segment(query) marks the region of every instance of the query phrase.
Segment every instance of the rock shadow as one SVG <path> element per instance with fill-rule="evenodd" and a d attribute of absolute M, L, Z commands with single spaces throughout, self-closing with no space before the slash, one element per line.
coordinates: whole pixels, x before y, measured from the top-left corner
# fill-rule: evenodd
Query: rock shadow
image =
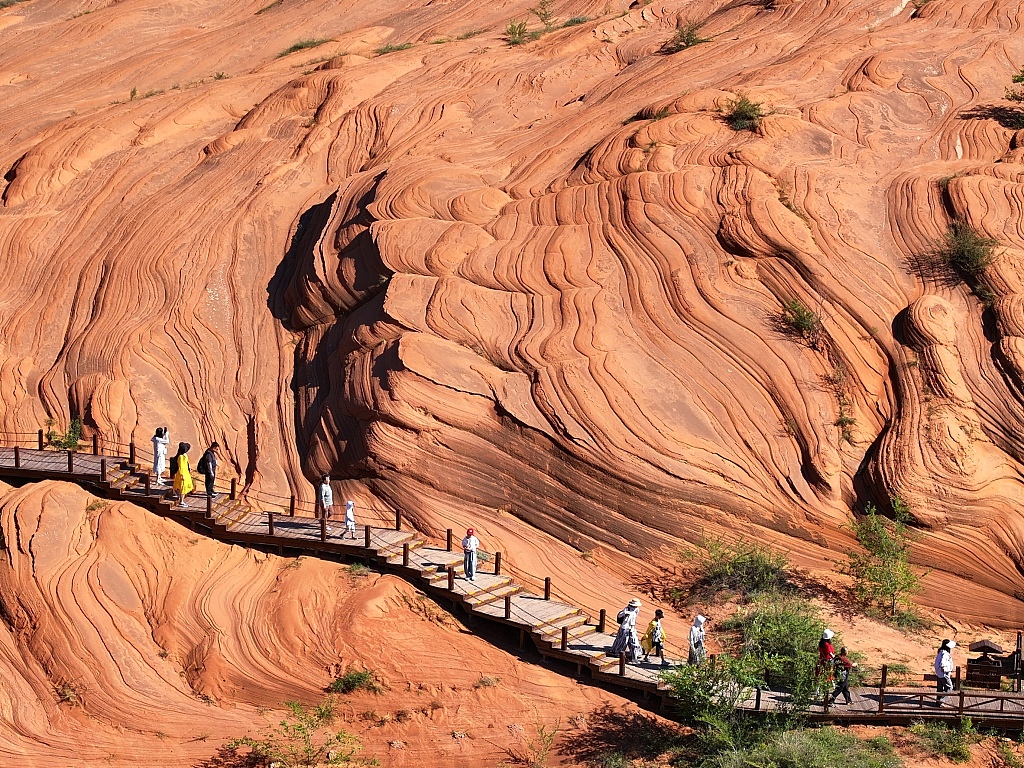
<path fill-rule="evenodd" d="M 994 120 L 1003 127 L 1014 130 L 1024 129 L 1024 109 L 998 105 L 979 105 L 960 113 L 959 118 L 964 120 L 975 119 L 989 119 Z"/>
<path fill-rule="evenodd" d="M 608 765 L 617 755 L 624 761 L 645 760 L 655 760 L 666 753 L 687 750 L 693 736 L 677 725 L 664 721 L 651 714 L 633 710 L 622 710 L 607 705 L 590 713 L 586 728 L 569 734 L 561 740 L 559 751 L 581 763 L 593 765 Z"/>
<path fill-rule="evenodd" d="M 237 748 L 222 746 L 211 757 L 194 764 L 193 768 L 265 768 L 268 764 L 267 760 L 252 752 L 240 753 Z"/>

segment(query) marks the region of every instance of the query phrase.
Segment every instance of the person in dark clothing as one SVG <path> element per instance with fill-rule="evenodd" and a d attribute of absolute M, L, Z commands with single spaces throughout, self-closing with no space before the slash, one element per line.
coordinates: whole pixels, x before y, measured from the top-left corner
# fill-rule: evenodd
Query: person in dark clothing
<path fill-rule="evenodd" d="M 841 693 L 847 705 L 851 704 L 852 699 L 849 687 L 849 676 L 851 669 L 858 666 L 847 657 L 847 648 L 841 647 L 838 657 L 833 660 L 834 672 L 834 678 L 836 682 L 836 686 L 831 695 L 832 703 L 834 704 L 838 703 L 838 698 Z"/>
<path fill-rule="evenodd" d="M 211 497 L 214 495 L 214 486 L 216 475 L 218 460 L 219 443 L 215 441 L 210 446 L 204 453 L 196 466 L 197 470 L 204 475 L 206 491 L 207 495 Z"/>

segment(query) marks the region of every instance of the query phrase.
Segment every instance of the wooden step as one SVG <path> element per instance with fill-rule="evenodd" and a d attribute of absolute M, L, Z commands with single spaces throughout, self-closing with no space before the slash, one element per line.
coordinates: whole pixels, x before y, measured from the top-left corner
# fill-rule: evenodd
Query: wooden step
<path fill-rule="evenodd" d="M 473 608 L 497 602 L 501 602 L 503 606 L 504 598 L 508 595 L 516 595 L 522 591 L 522 586 L 514 583 L 510 582 L 498 587 L 493 587 L 475 594 L 471 594 L 464 598 L 464 602 L 469 606 Z"/>

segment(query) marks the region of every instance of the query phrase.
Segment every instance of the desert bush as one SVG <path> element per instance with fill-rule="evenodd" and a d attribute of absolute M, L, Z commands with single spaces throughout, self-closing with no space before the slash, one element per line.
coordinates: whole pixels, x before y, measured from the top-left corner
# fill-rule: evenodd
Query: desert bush
<path fill-rule="evenodd" d="M 778 316 L 778 320 L 783 330 L 793 335 L 797 336 L 811 346 L 815 348 L 820 341 L 822 333 L 822 324 L 818 314 L 797 298 L 785 301 L 781 311 Z"/>
<path fill-rule="evenodd" d="M 365 690 L 375 693 L 379 693 L 384 689 L 372 670 L 349 670 L 334 680 L 327 686 L 326 692 L 330 693 L 347 694 L 360 690 Z"/>
<path fill-rule="evenodd" d="M 384 55 L 393 52 L 406 50 L 412 47 L 413 43 L 405 42 L 407 43 L 395 44 L 387 44 L 379 48 L 375 49 L 375 53 L 379 55 Z"/>
<path fill-rule="evenodd" d="M 461 34 L 456 37 L 456 40 L 466 40 L 479 35 L 485 31 L 481 29 L 473 29 L 475 30 L 470 30 Z"/>
<path fill-rule="evenodd" d="M 748 768 L 752 766 L 778 768 L 866 768 L 895 768 L 903 763 L 896 754 L 891 743 L 884 737 L 863 740 L 854 735 L 840 731 L 832 727 L 804 728 L 774 733 L 762 742 L 750 748 L 721 753 L 704 764 L 716 768 Z"/>
<path fill-rule="evenodd" d="M 505 33 L 506 40 L 509 46 L 516 46 L 521 45 L 526 42 L 531 37 L 527 29 L 527 21 L 522 21 L 510 20 Z"/>
<path fill-rule="evenodd" d="M 970 718 L 962 718 L 958 726 L 950 728 L 941 722 L 920 722 L 912 725 L 910 731 L 918 747 L 935 757 L 944 757 L 956 763 L 968 762 L 971 758 L 970 745 L 979 742 L 982 737 L 974 728 Z"/>
<path fill-rule="evenodd" d="M 278 58 L 283 57 L 298 51 L 316 47 L 331 42 L 331 39 L 318 38 L 314 39 L 307 39 L 301 40 L 291 46 L 278 54 L 277 53 Z"/>
<path fill-rule="evenodd" d="M 270 764 L 276 764 L 283 768 L 297 768 L 301 766 L 340 765 L 353 765 L 354 755 L 361 746 L 358 738 L 342 730 L 334 731 L 331 727 L 335 719 L 333 708 L 329 701 L 309 708 L 295 702 L 286 702 L 285 706 L 290 712 L 277 726 L 267 729 L 260 738 L 244 737 L 230 741 L 226 747 L 231 751 L 243 746 L 250 748 L 252 752 Z"/>
<path fill-rule="evenodd" d="M 685 49 L 710 41 L 712 38 L 705 38 L 700 36 L 699 32 L 703 26 L 703 22 L 689 22 L 678 27 L 672 38 L 665 42 L 661 48 L 661 52 L 667 54 L 676 53 Z"/>
<path fill-rule="evenodd" d="M 920 577 L 909 564 L 910 545 L 914 537 L 909 524 L 911 517 L 908 507 L 900 498 L 893 496 L 890 501 L 894 512 L 892 520 L 880 515 L 873 503 L 866 506 L 864 515 L 854 521 L 850 526 L 865 552 L 847 551 L 847 561 L 841 565 L 841 570 L 854 578 L 853 591 L 856 598 L 864 604 L 884 607 L 890 620 L 898 619 L 901 613 L 913 615 L 910 596 L 921 590 Z"/>
<path fill-rule="evenodd" d="M 500 678 L 486 675 L 482 675 L 474 685 L 474 688 L 494 687 L 500 682 Z"/>
<path fill-rule="evenodd" d="M 566 28 L 583 24 L 590 21 L 590 17 L 584 16 L 574 16 L 569 19 L 562 24 L 562 28 Z"/>
<path fill-rule="evenodd" d="M 999 241 L 979 234 L 964 220 L 955 220 L 950 224 L 938 251 L 945 262 L 954 270 L 969 280 L 977 279 L 981 274 L 995 259 L 994 251 Z"/>
<path fill-rule="evenodd" d="M 697 594 L 713 594 L 726 590 L 746 596 L 766 591 L 774 591 L 786 589 L 789 564 L 787 556 L 757 542 L 741 539 L 729 542 L 704 538 L 700 547 L 682 552 L 682 558 L 690 563 L 696 574 L 697 578 L 690 592 Z"/>
<path fill-rule="evenodd" d="M 738 131 L 743 130 L 755 130 L 759 125 L 761 120 L 766 114 L 763 109 L 763 105 L 749 99 L 746 95 L 742 95 L 727 104 L 726 119 L 731 128 Z"/>
<path fill-rule="evenodd" d="M 553 726 L 548 726 L 538 719 L 534 725 L 534 734 L 520 746 L 510 747 L 507 751 L 514 764 L 531 768 L 546 768 L 556 741 L 560 732 L 560 721 L 556 720 Z"/>
<path fill-rule="evenodd" d="M 529 9 L 530 13 L 537 17 L 547 31 L 552 29 L 554 18 L 553 0 L 539 0 L 538 5 Z"/>
<path fill-rule="evenodd" d="M 47 431 L 46 438 L 49 445 L 60 450 L 77 449 L 80 445 L 82 433 L 82 425 L 80 417 L 76 417 L 71 420 L 67 433 L 62 434 L 51 429 Z"/>

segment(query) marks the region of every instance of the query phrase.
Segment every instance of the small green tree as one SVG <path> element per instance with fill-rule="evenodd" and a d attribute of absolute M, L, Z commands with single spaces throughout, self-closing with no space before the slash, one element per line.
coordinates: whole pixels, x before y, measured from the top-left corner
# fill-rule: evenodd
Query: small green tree
<path fill-rule="evenodd" d="M 308 708 L 297 702 L 285 702 L 289 713 L 277 726 L 266 730 L 261 738 L 245 737 L 231 741 L 228 745 L 229 750 L 247 745 L 257 755 L 271 764 L 277 764 L 284 768 L 294 768 L 325 765 L 353 765 L 355 753 L 361 746 L 358 738 L 343 730 L 335 731 L 329 727 L 334 723 L 335 716 L 333 704 L 329 700 Z"/>
<path fill-rule="evenodd" d="M 552 0 L 539 0 L 538 5 L 529 9 L 532 14 L 537 17 L 539 21 L 543 24 L 545 30 L 551 30 L 553 25 L 554 17 L 554 11 L 552 7 Z"/>
<path fill-rule="evenodd" d="M 522 21 L 510 20 L 509 24 L 506 30 L 506 41 L 510 47 L 520 45 L 526 42 L 528 36 L 527 27 L 527 21 Z"/>
<path fill-rule="evenodd" d="M 864 515 L 852 523 L 851 527 L 865 552 L 848 551 L 846 561 L 841 570 L 854 578 L 854 592 L 858 599 L 867 604 L 879 605 L 887 610 L 890 618 L 898 619 L 901 610 L 911 607 L 910 596 L 920 591 L 920 577 L 909 564 L 910 545 L 914 537 L 909 524 L 911 517 L 907 503 L 895 495 L 891 499 L 893 519 L 880 515 L 874 504 L 867 504 Z"/>

